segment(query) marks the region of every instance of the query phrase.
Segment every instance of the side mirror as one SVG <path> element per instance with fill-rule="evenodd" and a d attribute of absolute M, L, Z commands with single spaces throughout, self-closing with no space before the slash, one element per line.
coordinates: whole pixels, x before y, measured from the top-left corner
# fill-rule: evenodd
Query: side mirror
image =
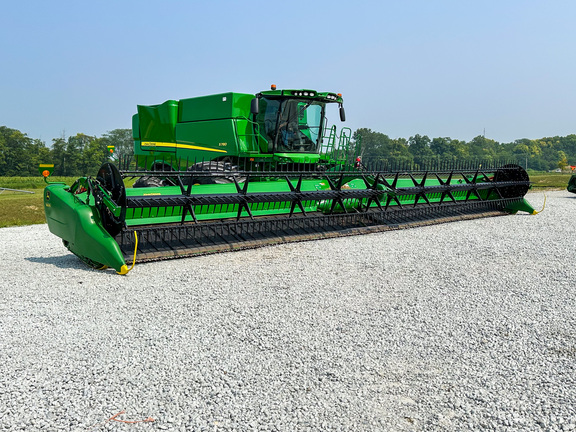
<path fill-rule="evenodd" d="M 251 106 L 250 111 L 251 109 L 251 114 L 256 115 L 259 113 L 259 99 L 257 98 L 253 98 L 251 101 Z"/>
<path fill-rule="evenodd" d="M 343 105 L 340 105 L 339 109 L 340 117 L 340 118 L 343 123 L 346 119 L 345 112 Z"/>

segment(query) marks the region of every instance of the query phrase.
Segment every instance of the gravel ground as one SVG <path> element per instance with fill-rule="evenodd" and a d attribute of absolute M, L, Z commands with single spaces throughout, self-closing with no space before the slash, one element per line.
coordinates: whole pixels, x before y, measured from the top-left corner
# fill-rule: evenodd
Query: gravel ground
<path fill-rule="evenodd" d="M 549 193 L 545 212 L 535 216 L 523 214 L 331 240 L 283 245 L 239 252 L 137 265 L 127 277 L 86 268 L 44 225 L 1 229 L 0 274 L 2 281 L 0 309 L 0 430 L 106 431 L 217 431 L 221 430 L 348 431 L 576 430 L 576 370 L 575 235 L 576 195 L 561 191 Z M 142 420 L 153 417 L 154 422 L 122 423 L 108 419 L 122 411 L 117 420 Z M 541 193 L 527 196 L 536 208 L 541 206 L 545 196 Z"/>

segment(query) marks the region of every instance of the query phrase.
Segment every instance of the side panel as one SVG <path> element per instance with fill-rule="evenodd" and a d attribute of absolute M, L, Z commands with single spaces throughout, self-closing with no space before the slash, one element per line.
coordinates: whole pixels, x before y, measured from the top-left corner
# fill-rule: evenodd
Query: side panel
<path fill-rule="evenodd" d="M 175 158 L 191 161 L 201 161 L 219 159 L 227 156 L 235 157 L 242 153 L 253 153 L 259 150 L 254 143 L 252 123 L 248 120 L 250 116 L 250 105 L 254 95 L 230 92 L 221 94 L 185 99 L 179 101 L 169 100 L 160 105 L 146 106 L 138 106 L 138 113 L 133 117 L 132 122 L 135 154 L 148 156 L 150 160 L 158 159 L 171 161 Z"/>
<path fill-rule="evenodd" d="M 179 105 L 179 113 L 178 122 L 190 122 L 242 117 L 250 117 L 250 105 L 251 101 L 254 96 L 249 94 L 235 93 L 230 92 L 221 94 L 184 99 L 180 100 Z"/>
<path fill-rule="evenodd" d="M 176 127 L 176 140 L 178 143 L 177 154 L 177 158 L 192 161 L 211 160 L 228 156 L 238 156 L 238 143 L 236 138 L 235 121 L 231 119 L 225 119 L 223 120 L 202 121 L 186 123 L 179 123 Z"/>
<path fill-rule="evenodd" d="M 173 100 L 169 100 L 160 105 L 154 106 L 138 106 L 140 137 L 142 141 L 174 142 L 175 138 L 175 128 L 178 116 L 178 102 Z"/>
<path fill-rule="evenodd" d="M 140 139 L 139 119 L 138 114 L 134 114 L 132 117 L 132 136 L 134 140 L 140 140 Z"/>
<path fill-rule="evenodd" d="M 135 154 L 153 154 L 147 152 L 170 153 L 175 153 L 175 149 L 176 133 L 175 133 L 178 114 L 178 101 L 169 100 L 160 105 L 152 106 L 138 106 L 138 114 L 133 117 L 133 136 L 135 139 Z"/>

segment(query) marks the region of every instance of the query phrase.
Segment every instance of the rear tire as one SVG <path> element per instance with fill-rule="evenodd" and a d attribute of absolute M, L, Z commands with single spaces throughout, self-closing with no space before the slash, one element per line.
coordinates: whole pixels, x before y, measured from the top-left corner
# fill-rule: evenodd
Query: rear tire
<path fill-rule="evenodd" d="M 133 184 L 133 188 L 156 187 L 171 186 L 172 182 L 164 180 L 159 177 L 151 176 L 145 176 L 140 178 Z"/>
<path fill-rule="evenodd" d="M 133 185 L 133 188 L 152 187 L 174 186 L 178 182 L 173 178 L 165 176 L 161 177 L 153 176 L 144 176 L 137 179 Z M 155 171 L 159 171 L 166 172 L 173 171 L 172 166 L 166 163 L 157 162 L 151 166 L 150 170 L 154 172 Z"/>

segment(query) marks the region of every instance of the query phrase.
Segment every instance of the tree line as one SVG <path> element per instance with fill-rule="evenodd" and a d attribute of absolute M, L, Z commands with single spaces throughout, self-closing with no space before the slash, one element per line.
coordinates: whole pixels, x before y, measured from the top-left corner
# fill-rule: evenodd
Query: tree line
<path fill-rule="evenodd" d="M 95 175 L 98 170 L 103 163 L 110 161 L 110 153 L 107 146 L 115 146 L 114 155 L 133 154 L 132 130 L 128 129 L 116 129 L 109 132 L 100 137 L 91 136 L 79 133 L 74 136 L 53 139 L 49 148 L 43 140 L 30 138 L 25 133 L 5 126 L 0 126 L 0 176 L 39 176 L 38 164 L 54 164 L 54 176 L 74 176 Z"/>
<path fill-rule="evenodd" d="M 447 165 L 451 163 L 514 161 L 525 168 L 538 171 L 548 171 L 560 168 L 565 170 L 571 165 L 576 165 L 576 135 L 572 134 L 564 137 L 557 136 L 538 139 L 519 139 L 509 143 L 501 143 L 483 136 L 477 136 L 468 142 L 446 137 L 432 139 L 425 135 L 414 135 L 408 139 L 402 138 L 392 138 L 382 133 L 373 131 L 364 127 L 354 132 L 353 137 L 354 142 L 361 138 L 361 154 L 363 163 L 376 166 L 383 163 L 387 163 L 396 166 L 414 166 L 423 165 L 435 160 Z"/>
<path fill-rule="evenodd" d="M 394 166 L 417 166 L 431 160 L 437 160 L 443 164 L 483 161 L 488 162 L 509 161 L 513 160 L 530 170 L 545 171 L 576 165 L 576 134 L 536 139 L 519 139 L 509 143 L 500 143 L 480 135 L 468 142 L 446 137 L 432 139 L 425 135 L 415 135 L 409 138 L 392 138 L 382 133 L 365 128 L 360 128 L 353 133 L 353 142 L 360 143 L 359 150 L 364 164 L 377 166 L 382 163 L 390 164 Z M 0 176 L 38 176 L 38 165 L 42 163 L 52 163 L 55 167 L 53 174 L 59 176 L 74 176 L 94 175 L 102 164 L 110 160 L 110 154 L 107 147 L 111 145 L 115 147 L 114 153 L 116 157 L 133 155 L 133 142 L 131 129 L 115 129 L 99 137 L 91 136 L 79 133 L 74 136 L 53 139 L 49 147 L 41 140 L 28 137 L 25 133 L 0 125 Z"/>

